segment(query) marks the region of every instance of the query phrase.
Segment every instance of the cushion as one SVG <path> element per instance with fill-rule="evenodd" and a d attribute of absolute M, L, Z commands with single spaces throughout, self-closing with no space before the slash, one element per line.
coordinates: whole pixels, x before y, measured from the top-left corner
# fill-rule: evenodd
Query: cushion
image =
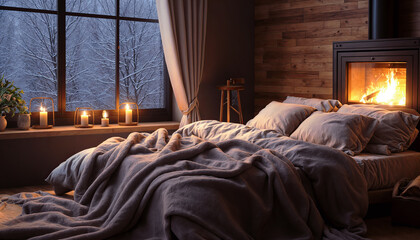
<path fill-rule="evenodd" d="M 338 100 L 332 99 L 328 99 L 329 102 L 333 108 L 333 110 L 331 111 L 337 112 L 338 110 L 342 105 L 342 103 Z"/>
<path fill-rule="evenodd" d="M 319 112 L 315 112 L 303 122 L 300 125 L 292 134 L 290 137 L 296 139 L 318 144 L 324 145 L 338 149 L 350 155 L 354 155 L 361 152 L 366 146 L 373 134 L 378 123 L 377 119 L 355 114 L 346 114 L 334 112 L 329 113 Z"/>
<path fill-rule="evenodd" d="M 80 170 L 84 168 L 83 163 L 84 165 L 84 159 L 92 153 L 95 148 L 89 148 L 73 155 L 64 162 L 61 163 L 58 167 L 53 170 L 45 180 L 47 182 L 53 186 L 55 191 L 56 195 L 62 195 L 66 193 L 75 189 L 78 180 L 80 176 Z"/>
<path fill-rule="evenodd" d="M 380 108 L 385 109 L 391 111 L 400 111 L 418 116 L 420 116 L 420 114 L 414 109 L 402 106 L 388 105 L 369 104 L 352 104 L 349 106 L 356 107 L 367 107 Z"/>
<path fill-rule="evenodd" d="M 401 194 L 401 196 L 410 197 L 420 197 L 420 175 L 415 178 L 415 179 L 410 182 L 406 188 Z"/>
<path fill-rule="evenodd" d="M 389 145 L 375 144 L 371 144 L 369 142 L 363 151 L 364 152 L 376 154 L 385 155 L 391 155 L 391 152 L 388 146 Z"/>
<path fill-rule="evenodd" d="M 304 105 L 283 103 L 274 101 L 270 103 L 263 109 L 254 118 L 247 122 L 247 126 L 251 127 L 255 127 L 261 129 L 267 129 L 274 130 L 278 132 L 283 135 L 289 136 L 299 125 L 302 121 L 306 119 L 311 113 L 315 111 L 315 108 L 308 106 Z"/>
<path fill-rule="evenodd" d="M 344 105 L 339 109 L 338 113 L 348 113 L 359 114 L 377 119 L 379 122 L 378 126 L 369 144 L 384 145 L 388 145 L 390 152 L 401 152 L 407 150 L 410 145 L 414 140 L 416 136 L 416 126 L 420 118 L 419 116 L 418 116 L 400 111 L 390 111 L 382 108 L 367 106 L 362 107 L 358 106 L 357 107 L 348 105 Z"/>
<path fill-rule="evenodd" d="M 300 104 L 310 106 L 315 108 L 319 111 L 328 112 L 334 111 L 334 107 L 340 108 L 341 104 L 338 100 L 329 100 L 314 98 L 305 98 L 299 97 L 287 96 L 286 100 L 283 101 L 283 103 L 287 103 Z"/>

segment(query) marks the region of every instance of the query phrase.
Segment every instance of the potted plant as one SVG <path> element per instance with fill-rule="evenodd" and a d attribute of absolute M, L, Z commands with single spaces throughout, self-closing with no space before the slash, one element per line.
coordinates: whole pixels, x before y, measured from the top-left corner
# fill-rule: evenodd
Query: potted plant
<path fill-rule="evenodd" d="M 5 117 L 6 114 L 12 114 L 12 117 L 18 111 L 24 114 L 28 114 L 28 109 L 25 104 L 25 102 L 22 98 L 23 91 L 16 87 L 13 82 L 10 82 L 2 76 L 0 79 L 0 131 L 4 131 L 7 125 L 7 121 Z"/>
<path fill-rule="evenodd" d="M 30 114 L 27 107 L 25 106 L 21 106 L 19 109 L 18 121 L 17 122 L 18 129 L 24 130 L 28 130 L 30 127 L 31 121 Z"/>

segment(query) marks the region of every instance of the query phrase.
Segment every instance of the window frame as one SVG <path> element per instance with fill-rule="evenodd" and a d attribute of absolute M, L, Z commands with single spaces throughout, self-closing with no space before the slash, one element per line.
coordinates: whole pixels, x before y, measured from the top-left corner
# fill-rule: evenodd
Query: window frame
<path fill-rule="evenodd" d="M 119 95 L 120 81 L 119 65 L 120 51 L 120 20 L 142 22 L 158 23 L 158 19 L 150 19 L 120 16 L 120 0 L 115 0 L 115 15 L 96 14 L 90 13 L 66 12 L 66 0 L 57 0 L 57 10 L 51 10 L 39 9 L 5 6 L 0 6 L 0 11 L 13 11 L 37 13 L 54 14 L 57 16 L 57 98 L 57 109 L 55 112 L 55 121 L 56 125 L 70 125 L 74 124 L 74 111 L 66 111 L 66 30 L 65 32 L 66 17 L 71 16 L 92 18 L 101 19 L 111 19 L 116 21 L 115 36 L 115 97 L 115 109 L 94 110 L 95 119 L 95 123 L 100 123 L 100 119 L 102 115 L 102 111 L 107 110 L 111 123 L 117 123 L 118 107 L 120 103 Z M 172 90 L 164 57 L 163 74 L 165 84 L 164 89 L 164 108 L 146 109 L 139 109 L 139 122 L 145 122 L 168 121 L 172 120 Z"/>

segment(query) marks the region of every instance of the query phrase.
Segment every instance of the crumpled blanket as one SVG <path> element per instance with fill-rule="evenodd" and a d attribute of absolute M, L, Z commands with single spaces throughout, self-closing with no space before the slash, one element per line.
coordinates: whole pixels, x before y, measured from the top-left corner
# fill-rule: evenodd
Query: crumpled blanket
<path fill-rule="evenodd" d="M 170 136 L 166 130 L 160 129 L 151 134 L 143 133 L 131 133 L 126 140 L 118 137 L 109 139 L 82 158 L 83 164 L 79 164 L 66 174 L 78 173 L 76 177 L 70 177 L 65 181 L 74 181 L 74 200 L 65 199 L 44 193 L 28 198 L 18 194 L 3 200 L 11 204 L 19 204 L 24 209 L 21 216 L 0 225 L 0 239 L 103 239 L 108 238 L 125 239 L 314 239 L 336 237 L 335 230 L 326 228 L 321 215 L 328 215 L 328 209 L 321 200 L 329 197 L 331 212 L 336 213 L 347 213 L 335 222 L 333 218 L 327 218 L 327 224 L 334 222 L 338 227 L 352 230 L 357 219 L 353 219 L 356 213 L 338 210 L 341 206 L 340 201 L 352 194 L 358 195 L 347 200 L 352 203 L 357 199 L 361 201 L 354 211 L 358 213 L 364 204 L 360 186 L 342 186 L 341 192 L 336 189 L 338 182 L 360 184 L 353 174 L 352 170 L 318 168 L 316 162 L 302 168 L 312 169 L 325 177 L 316 177 L 309 174 L 311 170 L 306 170 L 316 192 L 318 185 L 323 184 L 328 191 L 316 195 L 321 211 L 319 211 L 313 200 L 305 190 L 297 171 L 287 157 L 293 157 L 296 164 L 306 162 L 305 158 L 309 147 L 300 143 L 289 144 L 287 140 L 280 139 L 278 151 L 274 151 L 271 143 L 252 142 L 234 138 L 220 141 L 206 141 L 192 134 L 183 134 L 193 126 L 189 126 Z M 346 180 L 333 179 L 325 180 L 332 171 L 338 171 Z M 312 153 L 318 161 L 321 154 Z M 349 223 L 340 221 L 350 217 Z M 288 152 L 288 147 L 290 152 L 298 151 L 297 155 Z M 343 198 L 335 194 L 344 194 Z M 335 153 L 328 156 L 339 156 Z M 333 162 L 341 160 L 329 159 Z"/>
<path fill-rule="evenodd" d="M 208 141 L 217 142 L 224 141 L 230 139 L 241 139 L 255 144 L 265 149 L 273 150 L 288 158 L 299 171 L 301 176 L 302 182 L 305 188 L 315 202 L 328 227 L 324 231 L 324 237 L 328 238 L 351 239 L 360 239 L 367 231 L 363 218 L 366 215 L 368 207 L 368 190 L 367 183 L 362 172 L 355 161 L 348 155 L 338 150 L 329 147 L 292 139 L 288 137 L 271 130 L 262 130 L 235 123 L 224 123 L 212 120 L 208 120 L 192 123 L 180 129 L 175 133 L 185 136 L 196 136 Z"/>

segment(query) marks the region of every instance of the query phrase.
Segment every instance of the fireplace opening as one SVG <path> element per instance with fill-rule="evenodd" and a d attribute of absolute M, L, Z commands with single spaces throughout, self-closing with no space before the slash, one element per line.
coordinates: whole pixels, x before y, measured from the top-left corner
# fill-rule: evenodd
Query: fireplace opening
<path fill-rule="evenodd" d="M 407 62 L 348 62 L 346 66 L 348 82 L 348 103 L 369 103 L 391 105 L 406 106 L 407 71 Z"/>
<path fill-rule="evenodd" d="M 367 40 L 339 42 L 334 42 L 333 49 L 333 97 L 339 100 L 343 103 L 360 103 L 384 105 L 412 108 L 420 112 L 420 95 L 418 94 L 420 90 L 420 38 L 400 38 L 398 39 L 389 39 Z"/>

